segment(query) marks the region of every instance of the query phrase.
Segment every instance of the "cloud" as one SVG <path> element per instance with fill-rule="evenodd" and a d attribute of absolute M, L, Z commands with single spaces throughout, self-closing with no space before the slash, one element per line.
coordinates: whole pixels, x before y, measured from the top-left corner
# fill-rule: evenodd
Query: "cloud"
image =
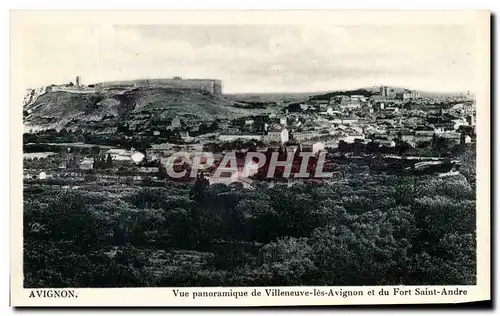
<path fill-rule="evenodd" d="M 79 74 L 86 84 L 100 81 L 150 77 L 209 77 L 223 79 L 225 92 L 319 91 L 350 88 L 379 84 L 396 84 L 421 89 L 463 90 L 474 77 L 474 33 L 464 25 L 389 26 L 380 27 L 360 26 L 305 25 L 267 25 L 235 26 L 214 25 L 206 26 L 173 25 L 147 26 L 103 25 L 69 26 L 65 28 L 47 25 L 35 25 L 24 32 L 24 74 L 26 83 L 31 87 L 68 82 Z"/>

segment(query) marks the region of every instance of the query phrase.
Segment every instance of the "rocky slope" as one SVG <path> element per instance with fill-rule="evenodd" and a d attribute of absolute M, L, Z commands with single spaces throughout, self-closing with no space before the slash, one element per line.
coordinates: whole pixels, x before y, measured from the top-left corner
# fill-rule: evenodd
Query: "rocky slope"
<path fill-rule="evenodd" d="M 123 123 L 134 124 L 134 120 L 146 117 L 168 121 L 178 116 L 185 120 L 198 121 L 209 121 L 218 118 L 229 119 L 254 114 L 245 109 L 233 107 L 235 101 L 212 95 L 203 91 L 161 88 L 138 88 L 130 90 L 105 90 L 98 93 L 74 93 L 62 91 L 45 93 L 26 101 L 24 105 L 24 123 L 26 131 L 49 129 L 93 129 L 98 130 L 109 129 L 110 126 Z"/>

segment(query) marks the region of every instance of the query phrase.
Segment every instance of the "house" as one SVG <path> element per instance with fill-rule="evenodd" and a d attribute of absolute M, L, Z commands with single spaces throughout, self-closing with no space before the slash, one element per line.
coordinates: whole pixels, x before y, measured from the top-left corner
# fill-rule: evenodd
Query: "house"
<path fill-rule="evenodd" d="M 452 121 L 454 124 L 454 130 L 459 130 L 457 129 L 461 126 L 467 126 L 469 125 L 468 121 L 465 118 L 461 117 L 463 118 L 452 120 Z"/>
<path fill-rule="evenodd" d="M 142 161 L 145 157 L 145 155 L 140 152 L 133 152 L 132 150 L 130 157 L 133 162 L 137 164 Z"/>
<path fill-rule="evenodd" d="M 142 173 L 155 173 L 159 172 L 159 168 L 157 167 L 140 167 L 138 171 Z"/>
<path fill-rule="evenodd" d="M 461 133 L 455 132 L 442 132 L 444 133 L 440 133 L 436 134 L 438 137 L 446 139 L 458 145 L 461 141 Z M 466 135 L 464 141 L 466 143 L 470 143 L 472 140 L 470 136 Z"/>
<path fill-rule="evenodd" d="M 209 179 L 210 185 L 215 184 L 224 184 L 229 185 L 233 183 L 241 183 L 244 188 L 250 188 L 253 181 L 249 177 L 256 174 L 259 168 L 257 163 L 253 161 L 246 161 L 246 159 L 241 160 L 237 158 L 237 163 L 236 170 L 232 171 L 230 176 L 210 176 Z"/>
<path fill-rule="evenodd" d="M 93 159 L 85 157 L 79 164 L 79 169 L 82 170 L 92 170 L 93 168 Z"/>
<path fill-rule="evenodd" d="M 224 130 L 225 130 L 229 129 L 230 121 L 226 120 L 222 120 L 218 123 L 219 129 Z"/>
<path fill-rule="evenodd" d="M 399 108 L 397 107 L 387 107 L 385 110 L 385 111 L 394 113 L 398 113 L 399 112 Z"/>
<path fill-rule="evenodd" d="M 354 102 L 366 102 L 367 100 L 367 98 L 365 96 L 361 95 L 351 95 L 350 98 L 351 101 Z"/>
<path fill-rule="evenodd" d="M 183 131 L 179 132 L 179 134 L 182 140 L 186 142 L 192 142 L 194 139 L 194 137 L 192 137 L 188 134 L 190 133 L 186 131 Z"/>
<path fill-rule="evenodd" d="M 365 141 L 365 135 L 363 134 L 353 134 L 355 135 L 350 134 L 352 135 L 347 135 L 343 137 L 342 137 L 338 140 L 342 140 L 347 143 L 354 143 L 356 139 Z"/>
<path fill-rule="evenodd" d="M 409 143 L 414 143 L 415 141 L 415 137 L 414 133 L 408 132 L 404 132 L 400 134 L 402 135 L 401 136 L 400 140 Z"/>
<path fill-rule="evenodd" d="M 129 151 L 130 150 L 120 149 L 111 149 L 106 152 L 106 157 L 109 153 L 113 161 L 117 161 L 128 162 L 126 161 L 137 163 L 141 162 L 144 159 L 145 155 L 140 152 L 136 152 L 133 148 Z"/>
<path fill-rule="evenodd" d="M 348 125 L 358 123 L 359 120 L 356 118 L 337 118 L 332 120 L 332 123 L 341 125 L 339 124 Z"/>
<path fill-rule="evenodd" d="M 286 151 L 289 152 L 295 153 L 299 148 L 299 145 L 286 145 Z"/>
<path fill-rule="evenodd" d="M 268 131 L 266 136 L 264 137 L 265 141 L 270 142 L 278 142 L 283 144 L 289 140 L 289 133 L 287 129 L 277 125 L 272 128 Z"/>
<path fill-rule="evenodd" d="M 171 122 L 171 123 L 168 127 L 167 129 L 172 129 L 170 130 L 176 129 L 181 127 L 181 125 L 182 125 L 180 120 L 179 117 L 175 117 Z"/>
<path fill-rule="evenodd" d="M 304 111 L 308 109 L 309 107 L 309 105 L 307 104 L 301 104 L 299 105 L 301 110 Z"/>
<path fill-rule="evenodd" d="M 319 153 L 321 151 L 325 150 L 325 144 L 321 142 L 317 142 L 312 145 L 312 152 L 315 154 Z"/>
<path fill-rule="evenodd" d="M 113 160 L 114 160 L 118 159 L 116 158 L 127 151 L 124 149 L 108 149 L 110 150 L 106 151 L 106 157 L 109 154 Z"/>
<path fill-rule="evenodd" d="M 297 141 L 302 141 L 311 139 L 315 138 L 319 136 L 319 133 L 315 131 L 301 131 L 299 132 L 295 132 L 292 134 L 292 138 Z"/>
<path fill-rule="evenodd" d="M 359 103 L 348 103 L 350 104 L 342 105 L 340 107 L 341 109 L 345 109 L 352 110 L 359 109 L 361 108 L 361 104 Z"/>
<path fill-rule="evenodd" d="M 415 143 L 431 142 L 433 138 L 435 131 L 433 130 L 415 130 L 415 135 L 414 139 Z"/>
<path fill-rule="evenodd" d="M 338 140 L 330 140 L 325 143 L 325 148 L 338 148 Z"/>
<path fill-rule="evenodd" d="M 388 147 L 394 147 L 396 146 L 396 142 L 394 140 L 390 139 L 373 139 L 373 143 L 379 144 L 379 147 L 385 146 Z"/>
<path fill-rule="evenodd" d="M 225 141 L 225 142 L 237 140 L 239 139 L 244 140 L 254 140 L 261 141 L 263 138 L 263 136 L 258 134 L 251 133 L 235 132 L 228 132 L 224 133 L 221 133 L 218 138 L 221 141 Z"/>

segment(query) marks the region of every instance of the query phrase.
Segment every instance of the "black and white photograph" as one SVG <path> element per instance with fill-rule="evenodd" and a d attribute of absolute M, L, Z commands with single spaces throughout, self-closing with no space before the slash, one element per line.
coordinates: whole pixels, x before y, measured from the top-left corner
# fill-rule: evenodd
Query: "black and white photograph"
<path fill-rule="evenodd" d="M 459 297 L 478 284 L 479 236 L 478 212 L 489 216 L 489 205 L 478 208 L 478 147 L 481 124 L 489 124 L 489 82 L 477 62 L 489 59 L 489 50 L 480 39 L 484 26 L 489 33 L 489 13 L 478 11 L 463 15 L 468 19 L 438 20 L 388 23 L 366 12 L 357 24 L 355 12 L 350 19 L 324 19 L 305 24 L 293 17 L 280 24 L 264 18 L 258 23 L 194 22 L 94 20 L 59 23 L 26 22 L 16 36 L 22 67 L 18 69 L 23 97 L 14 107 L 22 110 L 19 139 L 22 156 L 22 190 L 20 194 L 22 237 L 21 287 L 36 298 L 78 298 L 78 289 L 170 288 L 169 296 L 177 298 L 188 288 L 189 303 L 197 299 L 244 295 L 238 288 L 261 289 L 262 297 L 328 296 L 333 299 L 351 296 L 361 301 L 367 294 L 366 287 L 392 286 L 388 293 L 396 298 Z M 219 289 L 215 295 L 200 290 Z M 482 228 L 489 235 L 489 224 Z"/>

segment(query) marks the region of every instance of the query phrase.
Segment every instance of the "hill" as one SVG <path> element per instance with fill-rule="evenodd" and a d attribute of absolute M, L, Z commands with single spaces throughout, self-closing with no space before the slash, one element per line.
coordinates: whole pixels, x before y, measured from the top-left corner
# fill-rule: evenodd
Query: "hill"
<path fill-rule="evenodd" d="M 105 90 L 95 93 L 75 93 L 64 91 L 48 92 L 39 96 L 34 102 L 28 103 L 24 106 L 24 120 L 25 128 L 29 130 L 52 129 L 92 129 L 101 130 L 113 125 L 125 122 L 134 124 L 134 121 L 148 117 L 168 121 L 178 116 L 193 123 L 213 120 L 219 118 L 234 118 L 254 114 L 256 111 L 250 111 L 233 106 L 234 101 L 199 90 L 163 88 L 138 88 L 129 90 Z"/>

